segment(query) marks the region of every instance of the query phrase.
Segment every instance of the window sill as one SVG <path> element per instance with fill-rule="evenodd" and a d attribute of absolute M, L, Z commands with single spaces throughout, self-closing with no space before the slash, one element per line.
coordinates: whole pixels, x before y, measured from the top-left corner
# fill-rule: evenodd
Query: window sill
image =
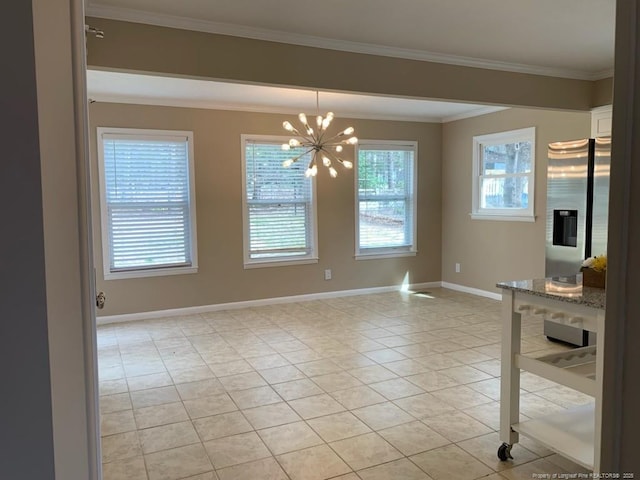
<path fill-rule="evenodd" d="M 279 267 L 296 265 L 313 264 L 318 264 L 318 257 L 308 257 L 303 259 L 289 260 L 279 260 L 257 261 L 253 261 L 250 263 L 244 263 L 244 269 L 266 268 L 271 267 Z"/>
<path fill-rule="evenodd" d="M 136 278 L 177 275 L 198 273 L 198 266 L 193 266 L 191 267 L 177 267 L 169 268 L 147 269 L 124 271 L 109 273 L 104 273 L 104 281 L 112 280 L 116 280 Z"/>
<path fill-rule="evenodd" d="M 406 257 L 413 257 L 417 255 L 417 251 L 404 251 L 394 252 L 386 251 L 388 252 L 364 253 L 358 253 L 354 256 L 356 260 L 373 260 L 389 258 Z"/>
<path fill-rule="evenodd" d="M 515 215 L 497 214 L 475 213 L 471 213 L 470 215 L 473 220 L 483 220 L 504 221 L 527 222 L 536 222 L 536 216 L 524 215 Z"/>

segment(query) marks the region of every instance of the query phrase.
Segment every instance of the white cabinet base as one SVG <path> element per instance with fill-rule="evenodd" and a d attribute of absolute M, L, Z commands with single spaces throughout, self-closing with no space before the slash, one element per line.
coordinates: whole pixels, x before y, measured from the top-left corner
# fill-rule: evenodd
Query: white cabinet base
<path fill-rule="evenodd" d="M 594 466 L 594 403 L 568 410 L 543 417 L 512 425 L 514 430 L 557 452 L 572 461 L 592 470 Z"/>
<path fill-rule="evenodd" d="M 591 136 L 594 138 L 607 136 L 611 136 L 612 126 L 612 105 L 606 105 L 608 106 L 599 107 L 592 109 L 591 126 Z"/>

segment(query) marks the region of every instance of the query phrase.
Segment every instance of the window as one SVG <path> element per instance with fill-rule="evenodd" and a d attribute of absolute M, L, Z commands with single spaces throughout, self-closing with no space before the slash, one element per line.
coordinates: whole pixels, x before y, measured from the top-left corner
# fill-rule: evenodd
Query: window
<path fill-rule="evenodd" d="M 356 236 L 356 258 L 388 256 L 415 255 L 416 249 L 416 168 L 417 142 L 371 141 L 362 140 L 358 146 L 356 179 L 357 185 L 356 214 L 357 221 Z"/>
<path fill-rule="evenodd" d="M 104 276 L 109 279 L 188 273 L 197 272 L 195 202 L 193 156 L 193 132 L 98 128 L 98 137 Z"/>
<path fill-rule="evenodd" d="M 293 150 L 283 151 L 280 146 L 290 138 L 246 136 L 242 135 L 243 153 L 243 204 L 244 226 L 244 260 L 245 268 L 303 263 L 317 263 L 316 243 L 316 230 L 315 179 L 305 177 L 305 171 L 310 160 L 310 154 L 305 155 L 297 162 L 286 168 L 282 165 L 284 160 L 294 157 L 305 152 Z"/>
<path fill-rule="evenodd" d="M 472 219 L 482 219 L 534 221 L 535 140 L 535 127 L 473 137 L 473 192 Z"/>

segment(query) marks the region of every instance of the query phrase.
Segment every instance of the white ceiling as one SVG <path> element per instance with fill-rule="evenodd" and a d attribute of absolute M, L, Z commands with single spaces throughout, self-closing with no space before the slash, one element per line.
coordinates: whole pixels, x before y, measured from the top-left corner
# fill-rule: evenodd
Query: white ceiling
<path fill-rule="evenodd" d="M 287 0 L 286 0 L 85 0 L 87 15 L 333 49 L 545 75 L 593 80 L 613 75 L 615 0 Z M 116 73 L 92 71 L 88 75 L 89 93 L 94 100 L 103 101 L 284 113 L 316 110 L 315 92 L 307 90 Z M 495 111 L 500 108 L 478 105 L 327 92 L 320 92 L 320 110 L 333 110 L 338 116 L 349 117 L 443 122 Z"/>
<path fill-rule="evenodd" d="M 233 35 L 344 50 L 428 60 L 506 70 L 545 74 L 571 78 L 594 79 L 610 76 L 613 68 L 615 0 L 609 0 L 293 0 L 87 0 L 87 14 L 91 15 Z"/>
<path fill-rule="evenodd" d="M 275 113 L 316 113 L 316 92 L 311 90 L 254 85 L 244 85 L 203 80 L 90 70 L 87 74 L 89 97 L 96 101 L 188 107 Z M 445 122 L 498 111 L 505 108 L 469 104 L 355 94 L 349 94 L 323 91 L 318 93 L 318 102 L 321 115 L 332 110 L 338 117 L 434 122 Z"/>

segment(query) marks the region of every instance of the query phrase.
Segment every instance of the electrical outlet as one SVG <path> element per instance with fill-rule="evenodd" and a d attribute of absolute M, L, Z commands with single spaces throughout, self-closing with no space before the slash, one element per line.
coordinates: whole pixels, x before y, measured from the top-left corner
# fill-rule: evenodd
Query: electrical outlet
<path fill-rule="evenodd" d="M 455 271 L 456 273 L 460 273 L 461 271 L 461 267 L 460 263 L 456 263 L 455 266 Z"/>
<path fill-rule="evenodd" d="M 332 278 L 332 270 L 330 269 L 325 269 L 324 272 L 324 279 L 327 280 L 331 280 Z"/>

